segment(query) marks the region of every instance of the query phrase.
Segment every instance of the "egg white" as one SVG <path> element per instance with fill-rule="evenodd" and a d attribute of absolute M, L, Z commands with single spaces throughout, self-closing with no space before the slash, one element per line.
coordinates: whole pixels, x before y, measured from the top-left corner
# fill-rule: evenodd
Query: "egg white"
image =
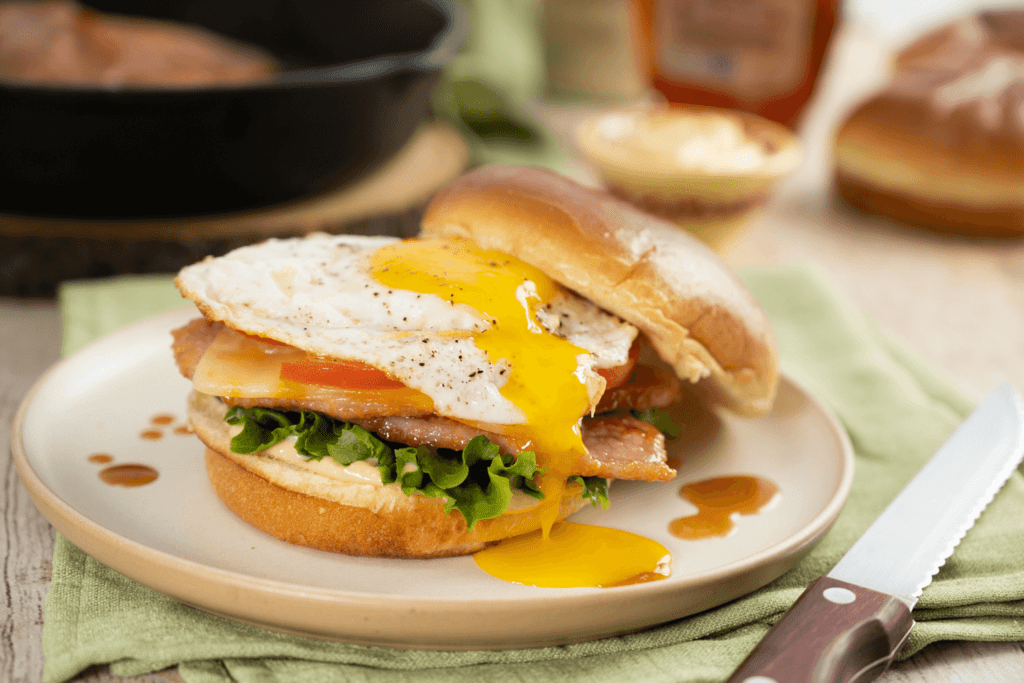
<path fill-rule="evenodd" d="M 471 335 L 487 330 L 493 323 L 473 308 L 433 295 L 386 287 L 374 278 L 369 267 L 371 254 L 395 238 L 316 234 L 296 239 L 273 239 L 189 266 L 180 272 L 177 283 L 208 317 L 240 331 L 280 341 L 322 358 L 355 359 L 383 370 L 396 379 L 428 395 L 435 402 L 435 413 L 460 420 L 497 424 L 522 424 L 526 419 L 522 411 L 499 392 L 509 376 L 507 362 L 491 363 L 484 352 L 476 346 Z M 604 390 L 604 381 L 595 370 L 624 364 L 637 333 L 636 328 L 566 290 L 538 313 L 536 324 L 589 352 L 577 355 L 577 376 L 587 385 L 593 406 Z"/>

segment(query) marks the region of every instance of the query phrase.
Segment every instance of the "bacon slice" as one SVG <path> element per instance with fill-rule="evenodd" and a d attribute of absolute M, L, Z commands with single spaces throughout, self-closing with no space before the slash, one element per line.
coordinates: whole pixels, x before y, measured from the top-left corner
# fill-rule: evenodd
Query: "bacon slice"
<path fill-rule="evenodd" d="M 224 326 L 220 323 L 210 321 L 204 318 L 198 318 L 171 332 L 173 339 L 172 349 L 174 354 L 175 360 L 182 375 L 191 380 L 202 357 L 219 332 Z"/>
<path fill-rule="evenodd" d="M 425 417 L 402 417 L 392 416 L 355 419 L 351 421 L 376 434 L 385 440 L 412 446 L 423 445 L 461 451 L 474 436 L 483 435 L 498 445 L 502 454 L 515 454 L 522 450 L 528 450 L 528 443 L 522 443 L 517 439 L 498 433 L 484 430 L 436 415 Z"/>
<path fill-rule="evenodd" d="M 420 417 L 432 415 L 432 410 L 428 408 L 416 408 L 406 403 L 401 404 L 401 409 L 395 409 L 395 404 L 384 399 L 378 400 L 373 398 L 359 399 L 339 398 L 319 399 L 246 398 L 222 397 L 224 403 L 231 406 L 240 406 L 245 408 L 260 407 L 271 408 L 283 411 L 293 411 L 310 410 L 342 420 L 351 421 L 371 418 L 390 413 L 400 412 L 407 416 Z M 363 392 L 369 396 L 375 392 Z"/>
<path fill-rule="evenodd" d="M 674 373 L 666 369 L 648 365 L 638 364 L 630 377 L 625 383 L 607 390 L 602 396 L 595 410 L 596 414 L 621 410 L 645 410 L 651 408 L 665 408 L 680 401 L 682 397 L 681 383 Z"/>
<path fill-rule="evenodd" d="M 665 438 L 657 428 L 628 414 L 615 414 L 583 419 L 582 436 L 589 453 L 579 460 L 570 475 L 575 475 L 650 481 L 667 481 L 675 477 L 675 471 L 666 464 Z M 502 434 L 485 431 L 438 416 L 432 416 L 425 418 L 399 417 L 383 417 L 352 420 L 357 424 L 389 441 L 415 446 L 421 445 L 460 450 L 475 436 L 482 434 L 498 445 L 502 453 L 513 454 L 521 450 L 528 449 L 528 445 Z"/>
<path fill-rule="evenodd" d="M 655 427 L 628 414 L 614 414 L 584 420 L 582 436 L 589 453 L 576 463 L 574 474 L 632 480 L 655 481 L 670 481 L 677 472 L 666 464 L 665 436 Z"/>

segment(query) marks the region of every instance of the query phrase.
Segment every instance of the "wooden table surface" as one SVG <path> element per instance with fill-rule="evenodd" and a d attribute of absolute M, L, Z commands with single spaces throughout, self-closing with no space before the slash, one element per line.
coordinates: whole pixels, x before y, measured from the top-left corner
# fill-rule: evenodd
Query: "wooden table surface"
<path fill-rule="evenodd" d="M 738 238 L 726 251 L 726 260 L 737 267 L 763 263 L 816 262 L 827 271 L 838 290 L 855 306 L 947 374 L 967 394 L 977 399 L 1005 378 L 1024 391 L 1024 241 L 985 242 L 943 238 L 855 215 L 833 205 L 828 189 L 829 143 L 834 127 L 849 104 L 876 86 L 885 73 L 886 53 L 873 38 L 856 29 L 847 29 L 837 44 L 824 86 L 803 131 L 808 160 L 779 194 L 766 217 Z M 0 681 L 16 683 L 41 681 L 43 604 L 50 578 L 53 531 L 32 505 L 13 468 L 7 446 L 10 422 L 21 399 L 33 382 L 59 356 L 60 318 L 54 302 L 0 299 L 0 443 L 0 465 L 3 475 L 1 540 L 3 583 L 0 611 Z M 942 643 L 930 646 L 882 676 L 885 682 L 1024 681 L 1024 649 L 1020 643 Z M 587 108 L 538 105 L 536 113 L 554 128 L 566 134 Z M 174 671 L 167 671 L 131 680 L 168 682 L 181 680 Z M 102 671 L 87 672 L 77 680 L 94 682 L 121 680 Z"/>

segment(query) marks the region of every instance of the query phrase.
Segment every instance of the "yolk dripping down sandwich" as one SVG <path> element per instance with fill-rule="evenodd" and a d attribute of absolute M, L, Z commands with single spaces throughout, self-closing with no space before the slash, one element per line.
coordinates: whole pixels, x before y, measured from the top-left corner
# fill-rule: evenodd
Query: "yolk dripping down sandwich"
<path fill-rule="evenodd" d="M 207 447 L 207 471 L 217 494 L 236 514 L 260 529 L 292 543 L 360 556 L 431 557 L 470 553 L 508 537 L 547 527 L 589 502 L 607 503 L 607 479 L 669 480 L 675 472 L 666 465 L 664 435 L 644 419 L 681 399 L 680 381 L 699 382 L 700 394 L 745 415 L 758 415 L 770 409 L 778 377 L 771 326 L 750 295 L 713 252 L 675 228 L 606 195 L 541 169 L 493 166 L 470 172 L 436 195 L 427 210 L 419 240 L 320 235 L 266 242 L 184 268 L 175 282 L 205 315 L 173 333 L 178 368 L 193 381 L 188 420 Z M 637 358 L 657 354 L 657 365 Z"/>

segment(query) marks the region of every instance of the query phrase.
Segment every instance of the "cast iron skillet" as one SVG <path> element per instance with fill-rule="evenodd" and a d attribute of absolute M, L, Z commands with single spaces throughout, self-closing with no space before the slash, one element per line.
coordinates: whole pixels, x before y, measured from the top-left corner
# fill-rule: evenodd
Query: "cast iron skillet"
<path fill-rule="evenodd" d="M 277 79 L 253 85 L 171 89 L 139 88 L 105 91 L 99 88 L 0 83 L 0 212 L 49 216 L 126 218 L 208 214 L 271 204 L 338 187 L 375 168 L 397 151 L 429 113 L 430 95 L 442 69 L 455 55 L 468 34 L 469 22 L 465 9 L 455 0 L 87 0 L 97 10 L 199 24 L 224 35 L 267 49 L 287 66 Z"/>

